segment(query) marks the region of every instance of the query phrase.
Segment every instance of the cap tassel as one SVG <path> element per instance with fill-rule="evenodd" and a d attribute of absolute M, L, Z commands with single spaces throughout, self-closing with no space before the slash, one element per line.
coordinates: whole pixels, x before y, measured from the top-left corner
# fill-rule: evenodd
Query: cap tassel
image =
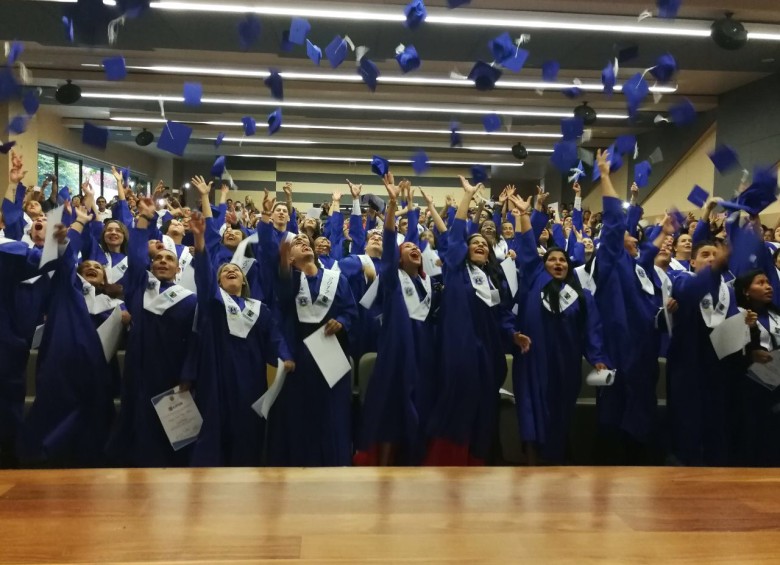
<path fill-rule="evenodd" d="M 164 102 L 162 98 L 161 97 L 158 101 L 161 113 L 161 118 L 165 121 L 166 127 L 168 130 L 168 132 L 172 139 L 174 138 L 166 117 L 165 114 L 164 106 Z"/>
<path fill-rule="evenodd" d="M 355 50 L 357 63 L 359 64 L 363 57 L 368 53 L 370 49 L 366 46 L 358 46 Z"/>
<path fill-rule="evenodd" d="M 580 177 L 584 176 L 585 174 L 583 170 L 577 167 L 575 167 L 570 169 L 571 174 L 568 179 L 568 183 L 576 182 L 578 181 Z"/>
<path fill-rule="evenodd" d="M 591 140 L 592 138 L 592 129 L 584 129 L 581 138 L 581 140 L 583 143 Z"/>
<path fill-rule="evenodd" d="M 342 42 L 347 44 L 354 53 L 355 49 L 355 46 L 353 42 L 349 36 L 345 35 L 342 41 Z"/>
<path fill-rule="evenodd" d="M 110 21 L 108 25 L 107 36 L 108 34 L 108 41 L 110 45 L 114 45 L 118 38 L 118 27 L 125 24 L 126 16 L 122 15 L 120 17 Z"/>
<path fill-rule="evenodd" d="M 640 13 L 637 19 L 638 23 L 646 19 L 650 18 L 654 17 L 653 16 L 652 12 L 648 10 L 644 10 L 644 11 Z"/>
<path fill-rule="evenodd" d="M 635 143 L 633 159 L 634 158 L 635 161 L 637 159 L 639 154 L 639 150 L 638 143 Z"/>
<path fill-rule="evenodd" d="M 670 120 L 664 117 L 660 114 L 659 114 L 655 116 L 654 120 L 654 124 L 658 124 L 663 122 L 668 123 L 670 123 Z"/>

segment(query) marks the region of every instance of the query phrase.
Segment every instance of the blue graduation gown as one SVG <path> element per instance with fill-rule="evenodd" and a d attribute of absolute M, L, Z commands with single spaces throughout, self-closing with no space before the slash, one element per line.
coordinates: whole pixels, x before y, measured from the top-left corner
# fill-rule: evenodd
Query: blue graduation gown
<path fill-rule="evenodd" d="M 206 243 L 210 256 L 210 264 L 215 276 L 220 266 L 224 264 L 232 262 L 234 251 L 223 245 L 216 224 L 212 218 L 207 218 L 205 235 Z M 264 290 L 266 287 L 262 278 L 261 270 L 258 264 L 257 260 L 251 262 L 250 266 L 245 274 L 250 291 L 250 297 L 259 300 L 270 300 Z M 255 256 L 258 257 L 257 245 L 250 245 L 247 249 L 251 249 Z"/>
<path fill-rule="evenodd" d="M 125 372 L 121 396 L 122 401 L 117 428 L 110 441 L 110 457 L 122 466 L 187 466 L 189 457 L 188 448 L 174 452 L 151 403 L 151 398 L 178 385 L 182 380 L 182 370 L 191 338 L 197 298 L 193 293 L 168 309 L 160 316 L 144 309 L 143 300 L 148 282 L 148 241 L 145 229 L 134 228 L 130 231 L 129 252 L 129 267 L 125 277 L 125 303 L 132 317 L 132 323 L 127 339 Z M 170 287 L 172 283 L 164 283 L 159 287 L 161 292 Z"/>
<path fill-rule="evenodd" d="M 700 309 L 700 302 L 708 292 L 717 301 L 721 276 L 719 272 L 706 268 L 696 274 L 681 274 L 673 280 L 673 296 L 680 305 L 675 315 L 674 331 L 669 348 L 667 370 L 668 392 L 667 411 L 671 436 L 670 450 L 679 462 L 688 465 L 725 465 L 730 464 L 738 422 L 738 381 L 743 377 L 746 367 L 744 356 L 738 352 L 718 361 L 710 340 L 711 329 L 705 325 Z M 727 317 L 738 315 L 738 310 L 733 289 L 729 287 L 730 301 Z"/>
<path fill-rule="evenodd" d="M 439 332 L 440 336 L 439 369 L 435 385 L 437 392 L 428 427 L 428 438 L 434 440 L 443 440 L 468 449 L 470 456 L 483 461 L 488 457 L 496 431 L 500 387 L 506 377 L 506 363 L 503 338 L 513 333 L 513 321 L 501 304 L 490 307 L 477 297 L 471 282 L 466 264 L 468 249 L 466 242 L 467 225 L 465 220 L 455 218 L 448 234 L 448 248 L 442 259 L 446 266 Z"/>
<path fill-rule="evenodd" d="M 266 364 L 276 365 L 279 355 L 283 360 L 292 358 L 282 342 L 281 334 L 269 308 L 263 304 L 256 321 L 246 338 L 235 336 L 230 333 L 223 298 L 219 290 L 208 253 L 195 253 L 194 264 L 198 294 L 197 337 L 194 341 L 183 380 L 194 380 L 195 398 L 204 421 L 197 441 L 192 450 L 192 464 L 196 466 L 258 466 L 262 463 L 265 429 L 264 421 L 250 406 L 267 391 Z M 246 304 L 242 297 L 234 297 L 242 311 Z"/>
<path fill-rule="evenodd" d="M 97 467 L 105 464 L 105 449 L 114 415 L 111 368 L 106 361 L 96 327 L 110 315 L 110 311 L 94 316 L 89 313 L 82 292 L 82 284 L 75 272 L 75 258 L 80 234 L 70 230 L 71 242 L 56 271 L 51 283 L 51 297 L 46 314 L 46 322 L 39 351 L 36 380 L 36 397 L 24 423 L 19 446 L 20 459 L 27 464 L 63 467 Z"/>
<path fill-rule="evenodd" d="M 610 363 L 603 349 L 603 338 L 600 315 L 589 290 L 583 290 L 583 297 L 559 314 L 554 314 L 543 307 L 541 297 L 544 287 L 554 279 L 545 269 L 536 247 L 532 231 L 518 234 L 520 254 L 517 261 L 523 271 L 528 290 L 520 295 L 520 305 L 516 327 L 518 331 L 530 337 L 532 345 L 528 353 L 523 354 L 515 347 L 513 370 L 513 381 L 521 433 L 525 441 L 537 442 L 540 446 L 542 458 L 551 463 L 563 463 L 565 456 L 566 442 L 576 403 L 581 387 L 581 361 L 583 354 L 591 364 L 602 363 L 610 367 Z"/>
<path fill-rule="evenodd" d="M 269 414 L 268 424 L 268 464 L 272 466 L 343 466 L 350 465 L 352 450 L 350 411 L 351 399 L 351 380 L 348 373 L 331 389 L 302 341 L 332 318 L 344 325 L 339 337 L 343 349 L 346 344 L 346 335 L 353 329 L 357 314 L 357 307 L 345 278 L 340 275 L 336 293 L 324 318 L 318 324 L 299 322 L 296 309 L 296 298 L 300 285 L 300 272 L 293 269 L 290 280 L 280 279 L 278 293 L 284 339 L 294 357 L 296 369 L 286 380 Z M 319 295 L 323 272 L 320 268 L 315 276 L 307 278 L 313 302 Z"/>
<path fill-rule="evenodd" d="M 395 231 L 386 230 L 383 234 L 383 253 L 379 286 L 381 297 L 382 324 L 379 335 L 377 358 L 373 374 L 369 382 L 362 411 L 361 432 L 358 449 L 364 452 L 381 443 L 392 443 L 398 447 L 398 456 L 394 464 L 420 464 L 424 454 L 424 434 L 426 415 L 430 410 L 433 380 L 436 368 L 433 314 L 435 307 L 435 297 L 430 295 L 431 308 L 425 321 L 412 319 L 409 315 L 398 276 L 400 257 Z M 421 283 L 416 285 L 419 299 L 425 299 Z"/>
<path fill-rule="evenodd" d="M 377 351 L 381 324 L 380 319 L 382 313 L 381 304 L 381 296 L 377 294 L 377 299 L 372 307 L 368 309 L 358 304 L 370 286 L 363 272 L 363 265 L 358 255 L 350 255 L 339 261 L 340 271 L 347 281 L 357 306 L 357 317 L 355 329 L 350 334 L 350 354 L 357 363 L 364 353 Z M 371 258 L 376 274 L 382 273 L 381 258 Z M 397 246 L 394 240 L 392 244 Z"/>

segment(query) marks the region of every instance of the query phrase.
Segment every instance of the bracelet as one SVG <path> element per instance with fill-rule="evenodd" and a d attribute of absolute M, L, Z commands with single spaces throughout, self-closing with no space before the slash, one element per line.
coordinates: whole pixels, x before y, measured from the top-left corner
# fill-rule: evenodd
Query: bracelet
<path fill-rule="evenodd" d="M 80 224 L 84 227 L 85 227 L 85 223 L 79 220 L 76 220 L 72 223 L 75 224 Z"/>
<path fill-rule="evenodd" d="M 148 221 L 148 222 L 152 222 L 154 219 L 154 215 L 148 215 L 150 216 L 142 215 L 138 215 L 142 218 Z"/>

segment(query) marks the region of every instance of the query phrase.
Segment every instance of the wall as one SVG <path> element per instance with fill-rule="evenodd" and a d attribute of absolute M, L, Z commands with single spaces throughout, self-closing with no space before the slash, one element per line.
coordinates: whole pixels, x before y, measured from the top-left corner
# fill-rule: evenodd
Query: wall
<path fill-rule="evenodd" d="M 584 210 L 589 210 L 593 212 L 597 212 L 603 210 L 601 188 L 601 184 L 598 180 L 587 193 L 584 197 L 582 205 Z M 610 179 L 618 195 L 625 198 L 628 190 L 628 167 L 624 165 L 623 167 L 610 175 Z"/>

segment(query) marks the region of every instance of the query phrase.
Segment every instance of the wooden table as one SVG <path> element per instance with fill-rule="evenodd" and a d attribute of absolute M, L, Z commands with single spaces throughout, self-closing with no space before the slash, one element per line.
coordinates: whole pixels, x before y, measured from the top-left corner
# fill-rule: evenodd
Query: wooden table
<path fill-rule="evenodd" d="M 552 563 L 780 563 L 780 473 L 772 470 L 661 468 L 550 468 L 286 469 L 218 469 L 17 471 L 0 473 L 0 563 L 228 564 L 301 562 L 321 564 L 340 563 Z"/>

